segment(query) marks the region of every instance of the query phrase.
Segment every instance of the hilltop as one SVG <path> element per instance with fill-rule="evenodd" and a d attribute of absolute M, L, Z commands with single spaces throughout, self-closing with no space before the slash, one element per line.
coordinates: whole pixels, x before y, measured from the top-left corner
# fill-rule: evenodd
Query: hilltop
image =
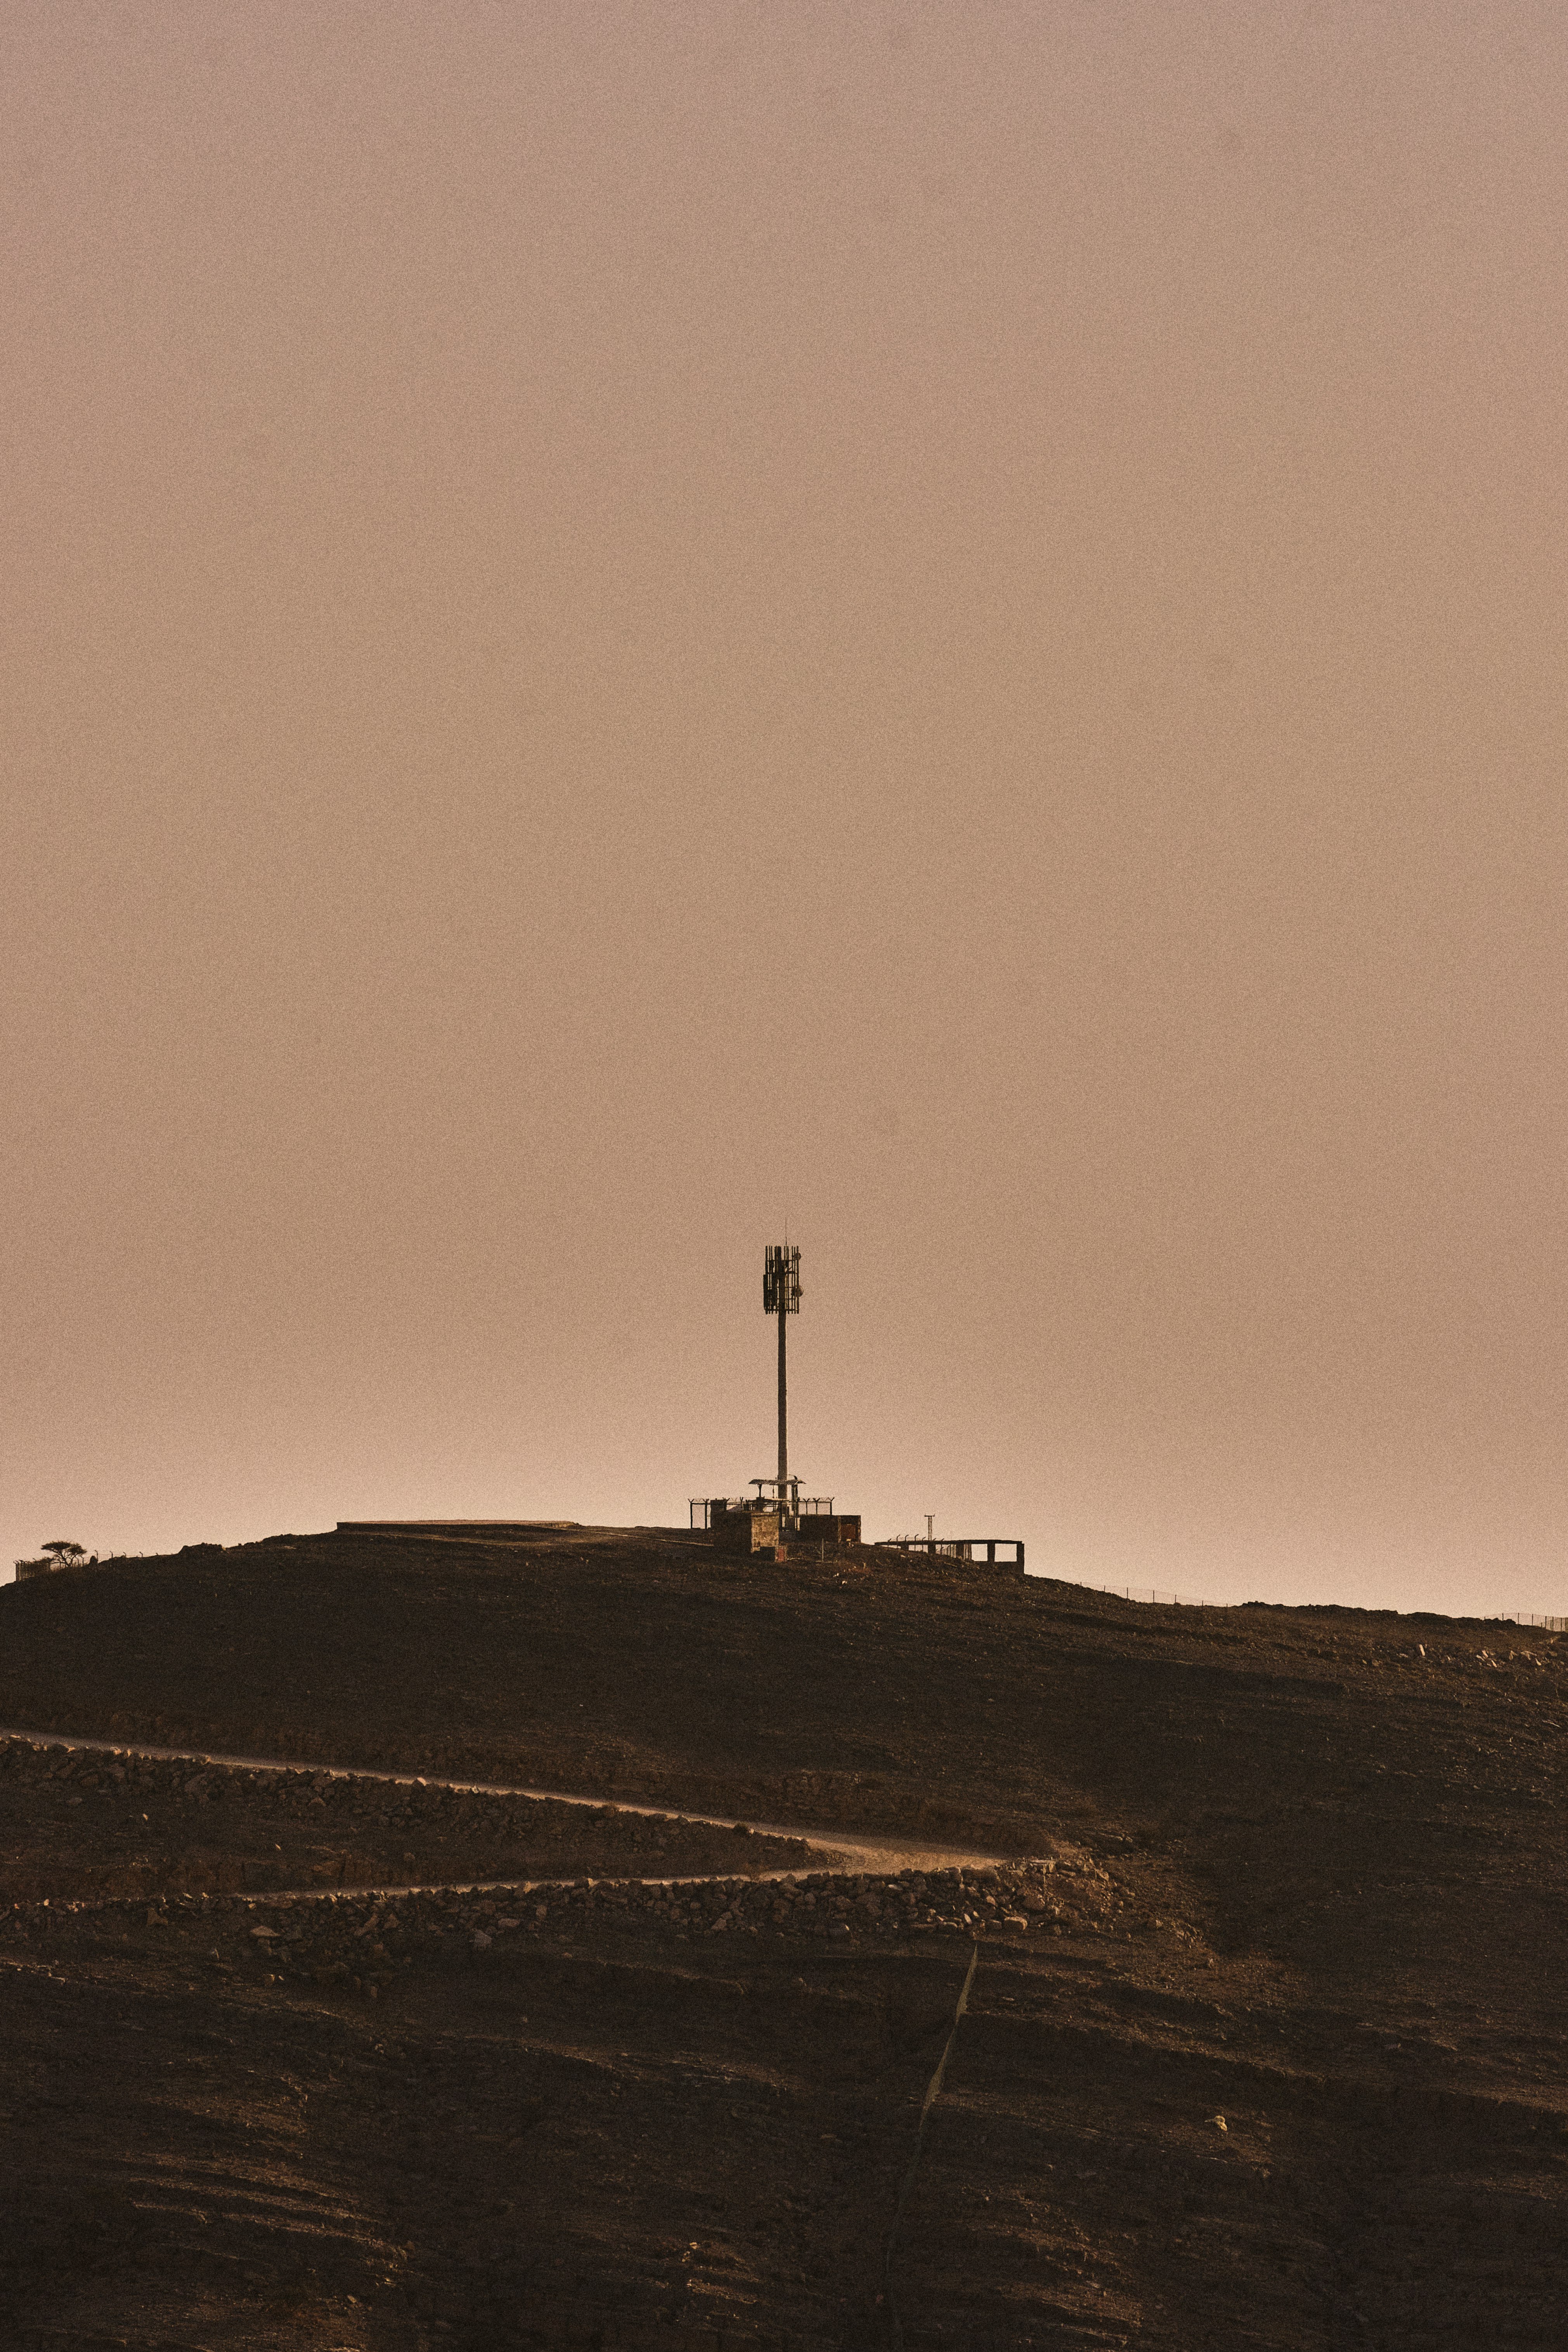
<path fill-rule="evenodd" d="M 1004 1570 L 861 1549 L 826 1559 L 731 1559 L 684 1531 L 548 1528 L 494 1536 L 340 1533 L 65 1570 L 0 1593 L 0 1726 L 113 1746 L 115 1759 L 18 1747 L 0 1786 L 32 1874 L 0 1934 L 12 2004 L 7 2160 L 45 2185 L 0 2255 L 6 2340 L 40 2344 L 69 2247 L 72 2340 L 304 2346 L 531 2343 L 760 2345 L 1069 2345 L 1552 2343 L 1568 2160 L 1563 2062 L 1561 1644 L 1516 1627 L 1323 1610 L 1152 1608 Z M 885 2285 L 885 2245 L 921 2104 L 976 1944 L 977 1971 Z M 150 1748 L 310 1767 L 288 1775 L 135 1760 Z M 97 2213 L 115 2215 L 100 2265 L 77 2259 Z M 447 1896 L 482 1876 L 535 1895 Z M 266 2219 L 283 2189 L 308 2224 Z M 51 2083 L 47 2122 L 26 2084 Z"/>

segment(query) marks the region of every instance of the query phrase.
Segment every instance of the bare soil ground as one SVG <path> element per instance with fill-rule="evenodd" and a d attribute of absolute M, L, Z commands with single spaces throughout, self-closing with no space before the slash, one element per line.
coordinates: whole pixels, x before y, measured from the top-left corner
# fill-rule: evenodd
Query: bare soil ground
<path fill-rule="evenodd" d="M 1558 2347 L 1568 2192 L 1560 1646 L 1519 1628 L 1332 1611 L 1158 1611 L 1005 1573 L 880 1558 L 733 1564 L 669 1534 L 586 1530 L 499 1544 L 332 1537 L 75 1570 L 0 1592 L 0 1722 L 119 1742 L 121 1768 L 14 1749 L 0 1781 L 11 1909 L 0 1913 L 6 2035 L 0 2067 L 0 2343 L 58 2352 L 103 2347 Z M 833 1834 L 982 1845 L 1016 1864 L 829 1875 L 822 1858 L 710 1832 L 710 1886 L 672 1887 L 692 1824 L 542 1833 L 524 1800 L 437 1798 L 417 1830 L 374 1782 L 313 1812 L 314 1788 L 132 1761 L 136 1742 L 580 1790 Z M 890 2262 L 887 2240 L 928 2086 L 974 1948 L 979 1963 Z M 384 1879 L 374 1896 L 320 1873 L 353 1854 Z M 510 1889 L 414 1895 L 397 1885 L 516 1876 Z M 115 1895 L 112 1873 L 145 1866 L 162 1878 Z"/>

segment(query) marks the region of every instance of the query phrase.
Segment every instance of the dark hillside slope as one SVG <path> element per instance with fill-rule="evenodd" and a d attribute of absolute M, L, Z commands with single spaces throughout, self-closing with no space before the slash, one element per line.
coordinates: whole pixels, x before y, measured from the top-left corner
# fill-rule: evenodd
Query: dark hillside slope
<path fill-rule="evenodd" d="M 635 1798 L 756 1822 L 989 1846 L 1040 1858 L 1026 1869 L 843 1879 L 843 1893 L 659 1889 L 677 1847 L 602 1821 L 589 1871 L 620 1850 L 619 1883 L 518 1890 L 504 1902 L 333 1895 L 310 1919 L 251 1896 L 74 1904 L 157 1832 L 271 1846 L 279 1874 L 338 1843 L 302 1790 L 263 1805 L 255 1775 L 215 1767 L 163 1788 L 161 1765 L 12 1752 L 5 1797 L 50 1837 L 53 1899 L 0 1907 L 8 2034 L 0 2061 L 0 2164 L 29 2194 L 0 2208 L 0 2338 L 21 2352 L 198 2343 L 215 2352 L 426 2352 L 584 2343 L 612 2352 L 858 2352 L 894 2342 L 883 2286 L 887 2234 L 919 2111 L 973 1948 L 976 1976 L 889 2276 L 910 2352 L 1188 2352 L 1193 2346 L 1456 2352 L 1504 2344 L 1557 2352 L 1568 2220 L 1568 1931 L 1563 1646 L 1519 1628 L 1321 1610 L 1157 1611 L 1016 1575 L 881 1557 L 738 1565 L 670 1531 L 556 1530 L 502 1542 L 342 1535 L 103 1565 L 0 1591 L 0 1726 Z M 525 1807 L 429 1791 L 390 1804 L 366 1790 L 363 1853 L 453 1876 L 491 1809 L 523 1853 Z"/>
<path fill-rule="evenodd" d="M 126 1562 L 53 1577 L 0 1593 L 0 1719 L 21 1727 L 129 1735 L 334 1763 L 396 1765 L 655 1799 L 807 1825 L 938 1831 L 1028 1853 L 1066 1832 L 1117 1853 L 1133 1909 L 1188 1907 L 1217 1949 L 1255 1949 L 1308 1972 L 1392 1986 L 1429 1964 L 1435 1930 L 1491 2000 L 1533 2000 L 1561 1914 L 1563 1671 L 1556 1643 L 1513 1628 L 1326 1612 L 1157 1610 L 1041 1580 L 861 1554 L 853 1565 L 729 1564 L 700 1543 L 655 1531 L 583 1531 L 508 1545 L 338 1536 Z"/>

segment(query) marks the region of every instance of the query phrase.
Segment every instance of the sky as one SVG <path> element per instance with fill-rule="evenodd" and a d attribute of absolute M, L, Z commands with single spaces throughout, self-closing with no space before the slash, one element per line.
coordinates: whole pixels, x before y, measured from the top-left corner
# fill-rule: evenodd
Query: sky
<path fill-rule="evenodd" d="M 0 411 L 6 514 L 0 538 L 0 1142 L 5 1166 L 0 1573 L 53 1537 L 131 1553 L 391 1515 L 666 1523 L 773 1468 L 773 1328 L 761 1310 L 763 1245 L 799 1242 L 805 1301 L 792 1329 L 792 1467 L 868 1529 L 1025 1537 L 1032 1568 L 1091 1583 L 1454 1612 L 1568 1610 L 1568 1151 L 1564 603 L 1568 19 L 1560 6 L 1356 0 L 554 3 L 12 0 L 0 26 Z"/>

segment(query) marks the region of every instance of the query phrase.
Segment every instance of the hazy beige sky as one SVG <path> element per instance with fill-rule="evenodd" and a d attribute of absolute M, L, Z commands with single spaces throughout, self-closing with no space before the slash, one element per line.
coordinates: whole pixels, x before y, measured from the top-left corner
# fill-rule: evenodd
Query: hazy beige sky
<path fill-rule="evenodd" d="M 667 1520 L 771 1467 L 773 1357 L 760 1255 L 786 1228 L 805 1250 L 793 1410 L 795 1466 L 868 1525 L 1025 1535 L 1041 1569 L 1212 1594 L 1471 1608 L 1567 1606 L 1564 621 L 1568 18 L 1553 5 L 13 5 L 0 31 L 5 237 L 4 1444 L 0 1561 L 58 1535 L 132 1551 L 388 1512 Z"/>

